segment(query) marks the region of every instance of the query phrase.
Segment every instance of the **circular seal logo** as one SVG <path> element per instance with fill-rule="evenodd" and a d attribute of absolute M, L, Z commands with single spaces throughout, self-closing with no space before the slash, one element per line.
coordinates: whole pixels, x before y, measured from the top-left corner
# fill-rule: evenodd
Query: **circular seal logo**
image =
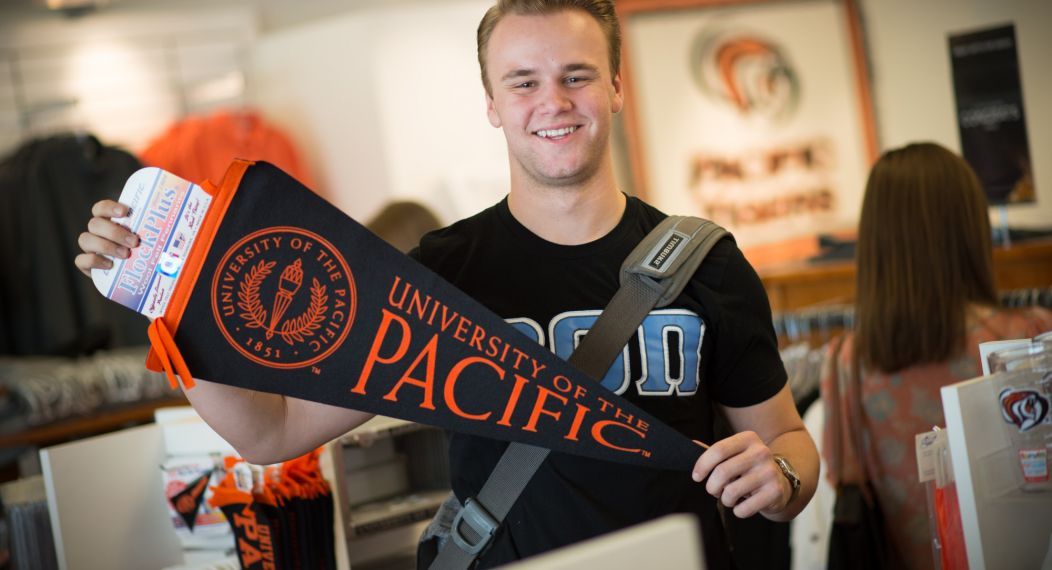
<path fill-rule="evenodd" d="M 243 238 L 227 251 L 219 265 L 212 282 L 212 308 L 217 323 L 227 341 L 247 358 L 259 364 L 276 368 L 297 368 L 314 364 L 326 358 L 341 345 L 352 325 L 356 311 L 356 292 L 353 276 L 341 254 L 321 236 L 300 228 L 283 226 L 262 229 Z"/>

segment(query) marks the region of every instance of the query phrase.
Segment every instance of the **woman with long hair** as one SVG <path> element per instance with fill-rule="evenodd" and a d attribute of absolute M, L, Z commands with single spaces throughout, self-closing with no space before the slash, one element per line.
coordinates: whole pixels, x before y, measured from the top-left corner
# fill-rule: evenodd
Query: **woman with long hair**
<path fill-rule="evenodd" d="M 915 435 L 945 424 L 939 388 L 982 375 L 977 344 L 994 340 L 1026 338 L 1052 329 L 1052 312 L 1042 308 L 1004 309 L 997 306 L 987 201 L 975 173 L 961 157 L 935 143 L 916 143 L 884 153 L 872 168 L 866 187 L 859 228 L 857 256 L 856 327 L 828 357 L 822 376 L 822 391 L 829 419 L 833 384 L 857 386 L 863 414 L 850 418 L 861 430 L 862 458 L 884 517 L 891 559 L 907 568 L 934 568 L 924 488 L 919 481 L 914 447 Z M 837 426 L 826 421 L 823 450 L 828 459 Z M 849 412 L 841 406 L 840 417 Z"/>

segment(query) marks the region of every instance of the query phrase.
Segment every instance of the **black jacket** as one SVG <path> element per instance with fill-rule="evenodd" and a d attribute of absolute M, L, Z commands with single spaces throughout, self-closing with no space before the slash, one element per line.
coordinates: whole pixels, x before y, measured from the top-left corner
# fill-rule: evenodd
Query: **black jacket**
<path fill-rule="evenodd" d="M 60 135 L 28 142 L 0 163 L 0 355 L 50 355 L 73 356 L 87 354 L 99 349 L 146 344 L 146 321 L 140 316 L 103 298 L 72 263 L 79 250 L 77 238 L 86 228 L 92 205 L 102 198 L 118 198 L 126 179 L 141 166 L 135 157 L 121 150 L 105 146 L 92 136 Z"/>

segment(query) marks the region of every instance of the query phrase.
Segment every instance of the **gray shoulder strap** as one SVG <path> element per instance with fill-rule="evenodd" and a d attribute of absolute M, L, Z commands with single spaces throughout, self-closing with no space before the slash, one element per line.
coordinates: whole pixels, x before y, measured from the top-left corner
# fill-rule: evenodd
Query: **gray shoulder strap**
<path fill-rule="evenodd" d="M 601 379 L 652 308 L 666 306 L 677 297 L 716 242 L 729 233 L 721 227 L 711 222 L 694 217 L 670 216 L 651 231 L 629 255 L 622 266 L 620 287 L 569 359 L 569 363 L 591 377 Z M 476 497 L 468 498 L 452 523 L 450 536 L 430 566 L 430 570 L 462 570 L 468 568 L 493 538 L 505 517 L 548 454 L 549 449 L 511 442 Z"/>
<path fill-rule="evenodd" d="M 664 307 L 675 299 L 690 280 L 707 254 L 718 241 L 728 234 L 725 229 L 711 221 L 689 216 L 669 216 L 650 232 L 624 260 L 621 270 L 621 283 L 625 282 L 629 275 L 645 276 L 645 281 L 662 291 L 655 307 Z"/>

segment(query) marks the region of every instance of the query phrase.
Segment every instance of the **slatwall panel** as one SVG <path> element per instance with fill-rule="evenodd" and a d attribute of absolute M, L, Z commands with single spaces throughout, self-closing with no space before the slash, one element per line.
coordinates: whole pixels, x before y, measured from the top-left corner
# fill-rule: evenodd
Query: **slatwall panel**
<path fill-rule="evenodd" d="M 21 128 L 12 79 L 12 53 L 5 50 L 0 52 L 0 154 L 6 154 L 6 149 L 12 148 L 17 145 L 21 137 Z"/>
<path fill-rule="evenodd" d="M 173 122 L 187 115 L 243 105 L 246 100 L 244 71 L 254 29 L 254 20 L 228 18 L 224 28 L 211 21 L 195 32 L 192 17 L 183 16 L 178 25 L 163 32 L 165 17 L 146 15 L 129 24 L 100 23 L 95 33 L 89 33 L 92 22 L 77 25 L 79 33 L 70 35 L 68 42 L 53 36 L 46 42 L 14 42 L 0 49 L 0 155 L 5 155 L 28 139 L 58 132 L 91 132 L 105 143 L 139 151 Z M 203 25 L 209 17 L 201 15 Z"/>

